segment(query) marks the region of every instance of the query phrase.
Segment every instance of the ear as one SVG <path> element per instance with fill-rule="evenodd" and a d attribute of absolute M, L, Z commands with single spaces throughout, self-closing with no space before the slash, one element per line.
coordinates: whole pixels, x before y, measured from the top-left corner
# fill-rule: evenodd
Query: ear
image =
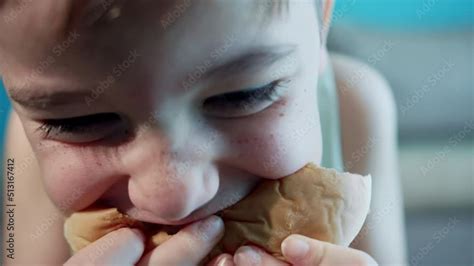
<path fill-rule="evenodd" d="M 335 0 L 321 0 L 321 5 L 322 11 L 321 13 L 322 17 L 321 22 L 322 20 L 321 31 L 321 42 L 320 57 L 320 61 L 319 74 L 323 73 L 326 69 L 329 58 L 328 52 L 326 46 L 327 36 L 329 32 Z"/>
<path fill-rule="evenodd" d="M 322 0 L 322 11 L 323 9 L 322 16 L 322 34 L 323 42 L 325 45 L 330 26 L 331 24 L 333 11 L 334 5 L 335 0 Z"/>

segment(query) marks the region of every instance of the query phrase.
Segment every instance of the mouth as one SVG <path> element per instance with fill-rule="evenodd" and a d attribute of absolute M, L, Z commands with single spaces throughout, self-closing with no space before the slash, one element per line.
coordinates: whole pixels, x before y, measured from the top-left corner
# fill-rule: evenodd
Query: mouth
<path fill-rule="evenodd" d="M 208 216 L 213 214 L 213 212 L 210 212 L 203 208 L 196 210 L 190 214 L 183 218 L 178 220 L 167 220 L 157 217 L 152 213 L 134 208 L 125 210 L 118 208 L 119 211 L 124 214 L 135 220 L 140 221 L 144 223 L 149 224 L 168 226 L 180 226 L 184 227 L 186 225 L 199 220 L 203 219 Z"/>
<path fill-rule="evenodd" d="M 154 228 L 158 227 L 175 228 L 180 229 L 190 224 L 208 217 L 212 215 L 220 216 L 221 212 L 240 201 L 252 192 L 251 191 L 257 187 L 258 183 L 262 182 L 262 179 L 257 179 L 252 182 L 247 183 L 245 186 L 240 186 L 242 189 L 236 191 L 235 186 L 229 185 L 231 186 L 222 187 L 213 199 L 200 207 L 196 209 L 186 216 L 177 220 L 164 219 L 156 215 L 155 213 L 135 207 L 130 200 L 112 200 L 105 198 L 100 199 L 97 204 L 116 208 L 120 213 L 124 214 L 133 220 L 141 222 L 147 227 Z"/>
<path fill-rule="evenodd" d="M 176 220 L 166 220 L 158 217 L 151 212 L 150 212 L 133 207 L 125 209 L 117 208 L 120 212 L 127 215 L 131 218 L 135 220 L 140 221 L 144 223 L 152 225 L 156 225 L 180 227 L 184 227 L 187 225 L 197 221 L 202 220 L 212 215 L 220 216 L 220 213 L 224 210 L 232 206 L 241 200 L 250 193 L 250 190 L 245 192 L 242 194 L 236 195 L 227 200 L 221 201 L 223 200 L 216 199 L 209 202 L 197 209 L 192 212 L 188 215 L 180 219 Z"/>
<path fill-rule="evenodd" d="M 144 210 L 138 209 L 135 207 L 123 208 L 117 207 L 118 211 L 126 215 L 133 220 L 139 221 L 147 228 L 151 230 L 159 228 L 170 233 L 175 233 L 188 225 L 213 215 L 219 216 L 222 211 L 232 206 L 247 196 L 251 190 L 248 190 L 241 194 L 235 195 L 229 199 L 222 201 L 224 200 L 215 199 L 195 210 L 183 218 L 176 220 L 168 220 L 160 218 L 151 212 Z"/>

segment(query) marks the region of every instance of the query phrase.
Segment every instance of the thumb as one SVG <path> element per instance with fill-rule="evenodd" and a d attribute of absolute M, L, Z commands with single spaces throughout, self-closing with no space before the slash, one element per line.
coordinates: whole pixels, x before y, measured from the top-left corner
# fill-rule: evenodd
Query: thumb
<path fill-rule="evenodd" d="M 283 255 L 287 261 L 296 266 L 301 265 L 377 265 L 373 258 L 361 251 L 347 247 L 340 246 L 299 235 L 292 235 L 283 240 L 281 247 Z"/>

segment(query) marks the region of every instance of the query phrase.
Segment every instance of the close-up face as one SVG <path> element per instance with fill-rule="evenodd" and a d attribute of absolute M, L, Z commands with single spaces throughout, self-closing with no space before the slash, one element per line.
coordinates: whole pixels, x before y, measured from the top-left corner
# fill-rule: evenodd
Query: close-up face
<path fill-rule="evenodd" d="M 1 15 L 0 32 L 9 32 L 0 36 L 0 73 L 43 172 L 34 178 L 42 178 L 51 200 L 66 213 L 79 210 L 97 202 L 105 202 L 139 220 L 165 224 L 181 224 L 205 217 L 239 201 L 262 179 L 276 179 L 291 174 L 310 162 L 320 165 L 322 149 L 317 97 L 317 90 L 321 45 L 315 1 L 290 1 L 288 5 L 275 1 L 246 0 L 114 1 L 60 1 L 54 0 L 30 1 L 26 4 L 7 0 L 0 3 Z"/>

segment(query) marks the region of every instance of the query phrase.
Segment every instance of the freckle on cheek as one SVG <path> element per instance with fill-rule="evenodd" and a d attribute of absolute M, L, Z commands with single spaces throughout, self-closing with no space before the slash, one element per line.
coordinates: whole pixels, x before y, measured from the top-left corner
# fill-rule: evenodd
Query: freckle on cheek
<path fill-rule="evenodd" d="M 281 100 L 276 102 L 277 105 L 282 106 L 286 106 L 287 104 L 287 99 L 281 99 Z"/>
<path fill-rule="evenodd" d="M 238 144 L 251 144 L 258 143 L 260 142 L 259 138 L 255 137 L 240 137 L 238 138 L 234 141 L 234 142 Z"/>

